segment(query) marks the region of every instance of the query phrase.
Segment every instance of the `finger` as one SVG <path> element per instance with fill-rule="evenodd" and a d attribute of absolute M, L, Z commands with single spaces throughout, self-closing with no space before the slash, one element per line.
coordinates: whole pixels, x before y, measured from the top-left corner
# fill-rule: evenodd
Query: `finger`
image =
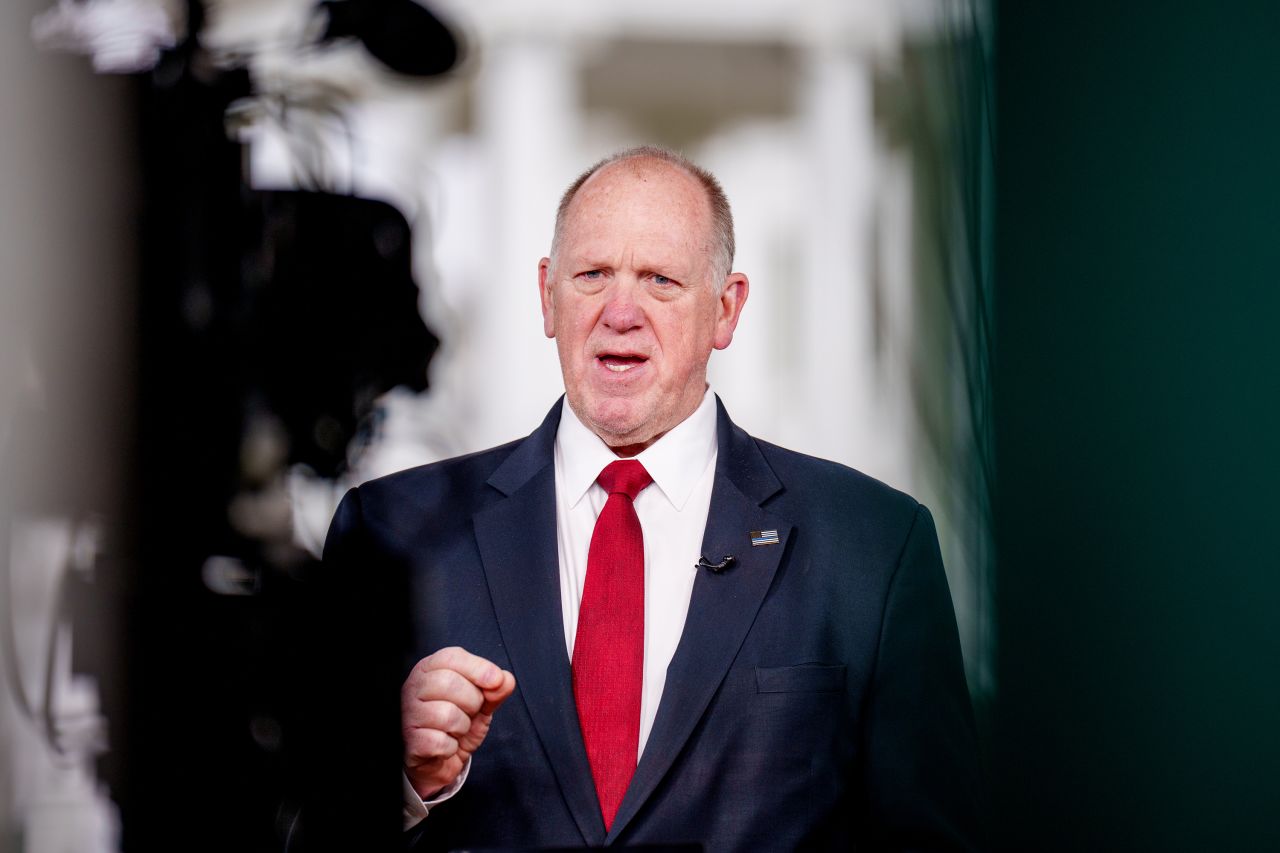
<path fill-rule="evenodd" d="M 459 740 L 439 730 L 423 728 L 414 728 L 405 732 L 406 765 L 415 766 L 425 762 L 442 760 L 453 756 L 458 752 Z"/>
<path fill-rule="evenodd" d="M 466 734 L 471 729 L 471 717 L 454 703 L 440 700 L 415 703 L 411 713 L 406 713 L 404 723 L 405 728 L 417 728 L 438 730 L 456 737 Z"/>
<path fill-rule="evenodd" d="M 480 748 L 490 729 L 494 717 L 490 714 L 480 713 L 472 717 L 469 731 L 458 739 L 459 745 L 459 756 L 465 757 L 470 755 Z"/>
<path fill-rule="evenodd" d="M 475 714 L 481 707 L 484 700 L 483 692 L 462 675 L 453 670 L 438 669 L 427 672 L 423 677 L 413 698 L 420 702 L 445 701 L 456 705 L 469 716 Z M 406 703 L 405 714 L 412 714 L 412 703 Z"/>
<path fill-rule="evenodd" d="M 471 653 L 459 647 L 447 647 L 436 652 L 419 662 L 416 668 L 424 672 L 443 669 L 456 671 L 480 689 L 497 689 L 502 683 L 502 671 L 497 665 L 486 659 Z"/>
<path fill-rule="evenodd" d="M 488 734 L 495 711 L 512 693 L 515 687 L 515 678 L 511 673 L 504 671 L 502 685 L 491 691 L 485 691 L 485 700 L 480 711 L 471 717 L 471 725 L 469 731 L 459 739 L 460 747 L 460 755 L 469 755 L 479 748 Z"/>
<path fill-rule="evenodd" d="M 491 715 L 511 696 L 515 688 L 515 679 L 512 673 L 503 670 L 501 673 L 502 679 L 498 687 L 483 691 L 483 702 L 479 709 L 479 713 Z"/>

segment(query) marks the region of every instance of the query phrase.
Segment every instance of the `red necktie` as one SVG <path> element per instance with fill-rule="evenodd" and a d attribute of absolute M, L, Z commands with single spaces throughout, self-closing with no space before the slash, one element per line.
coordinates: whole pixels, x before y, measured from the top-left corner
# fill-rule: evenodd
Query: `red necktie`
<path fill-rule="evenodd" d="M 572 665 L 574 691 L 581 729 L 606 829 L 610 827 L 637 764 L 643 663 L 644 617 L 644 555 L 642 530 L 632 502 L 638 493 L 653 481 L 639 461 L 621 459 L 606 466 L 597 479 L 609 496 L 596 522 L 589 549 L 587 574 L 580 606 Z"/>

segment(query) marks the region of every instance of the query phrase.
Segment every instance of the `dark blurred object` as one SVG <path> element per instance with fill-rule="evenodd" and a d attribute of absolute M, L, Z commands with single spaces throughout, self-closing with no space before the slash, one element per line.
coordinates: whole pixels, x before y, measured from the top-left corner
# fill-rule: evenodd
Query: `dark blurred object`
<path fill-rule="evenodd" d="M 385 202 L 313 192 L 278 191 L 249 193 L 246 206 L 243 304 L 238 308 L 244 320 L 246 369 L 262 394 L 264 406 L 282 421 L 290 440 L 289 462 L 306 464 L 319 475 L 333 478 L 345 468 L 345 453 L 360 421 L 372 411 L 376 397 L 400 384 L 418 392 L 427 388 L 427 366 L 439 342 L 421 321 L 411 266 L 411 230 L 401 213 Z"/>
<path fill-rule="evenodd" d="M 320 564 L 291 543 L 285 475 L 297 463 L 329 478 L 344 471 L 346 448 L 379 395 L 399 384 L 422 391 L 436 339 L 421 320 L 412 269 L 410 227 L 399 212 L 383 202 L 312 192 L 255 192 L 243 182 L 243 150 L 226 136 L 227 105 L 252 94 L 248 72 L 217 70 L 193 38 L 164 56 L 151 75 L 139 78 L 141 217 L 138 230 L 142 272 L 137 290 L 137 402 L 127 519 L 114 555 L 99 566 L 100 601 L 111 602 L 121 645 L 120 677 L 102 687 L 111 748 L 99 768 L 121 810 L 123 853 L 167 850 L 262 853 L 392 849 L 400 838 L 399 673 L 400 596 L 393 577 L 322 577 Z M 95 673 L 95 663 L 82 655 L 75 670 Z M 193 0 L 191 21 L 201 23 L 201 5 Z"/>
<path fill-rule="evenodd" d="M 702 853 L 703 845 L 695 843 L 683 844 L 634 845 L 616 845 L 614 849 L 631 853 Z M 566 847 L 562 848 L 468 848 L 464 851 L 451 851 L 451 853 L 574 853 L 592 848 L 578 847 Z"/>
<path fill-rule="evenodd" d="M 447 72 L 457 63 L 460 53 L 458 40 L 448 27 L 427 9 L 412 0 L 323 0 L 316 7 L 328 15 L 327 27 L 321 38 L 321 43 L 346 38 L 356 38 L 379 61 L 397 73 L 413 76 L 434 76 Z"/>

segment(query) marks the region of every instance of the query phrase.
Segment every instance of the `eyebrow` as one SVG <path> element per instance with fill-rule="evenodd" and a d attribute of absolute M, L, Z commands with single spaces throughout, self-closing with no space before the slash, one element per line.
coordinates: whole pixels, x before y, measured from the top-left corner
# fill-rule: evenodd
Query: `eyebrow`
<path fill-rule="evenodd" d="M 659 256 L 642 257 L 637 261 L 633 258 L 630 266 L 642 272 L 657 273 L 683 279 L 694 273 L 692 267 L 672 258 Z M 566 257 L 563 264 L 577 271 L 600 269 L 616 269 L 615 259 L 607 259 L 588 253 Z"/>

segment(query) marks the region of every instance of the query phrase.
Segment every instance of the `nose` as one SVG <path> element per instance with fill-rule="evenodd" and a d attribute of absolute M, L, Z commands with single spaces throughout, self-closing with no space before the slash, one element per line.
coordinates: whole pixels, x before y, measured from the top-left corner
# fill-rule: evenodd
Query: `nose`
<path fill-rule="evenodd" d="M 634 288 L 630 283 L 618 282 L 608 290 L 607 300 L 601 314 L 600 323 L 616 333 L 623 333 L 643 325 L 644 319 L 643 311 L 637 301 Z"/>

